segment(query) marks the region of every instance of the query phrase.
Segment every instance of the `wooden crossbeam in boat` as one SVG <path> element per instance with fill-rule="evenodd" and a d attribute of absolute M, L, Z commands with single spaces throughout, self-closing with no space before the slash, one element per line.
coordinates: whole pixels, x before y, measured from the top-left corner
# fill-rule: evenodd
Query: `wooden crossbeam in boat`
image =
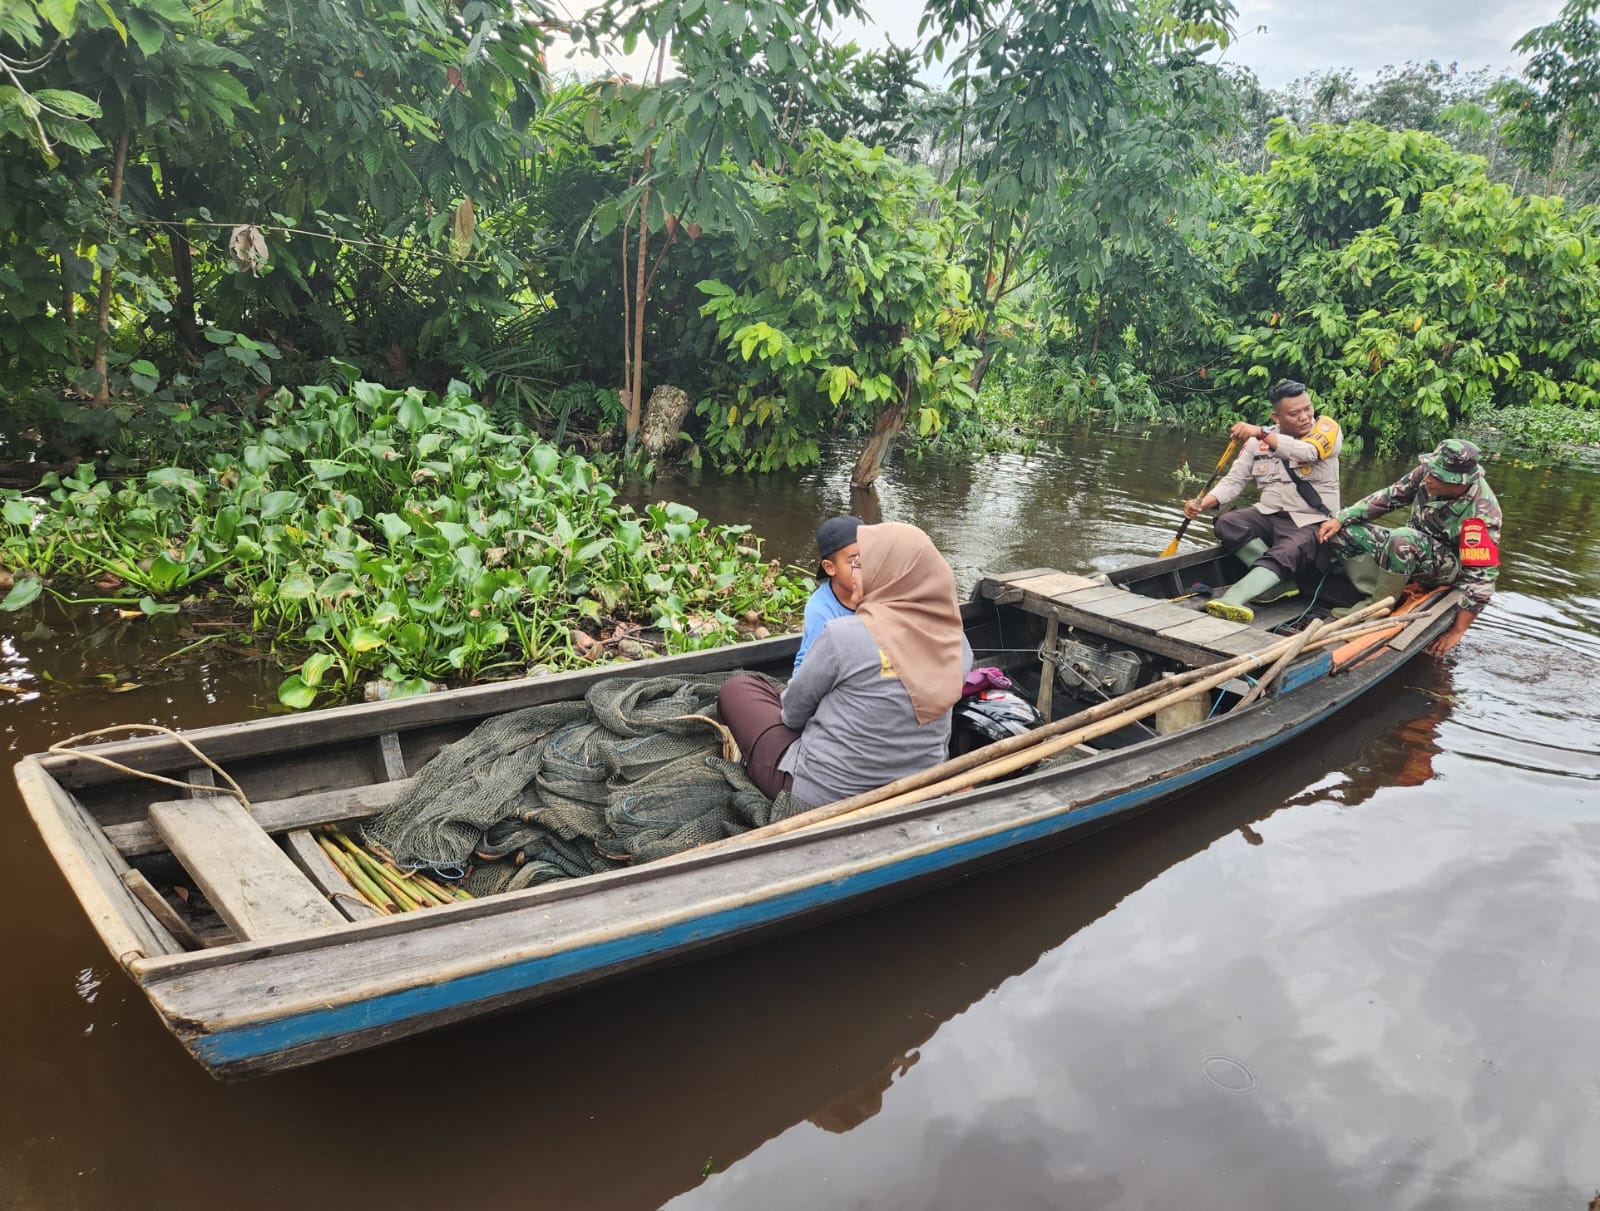
<path fill-rule="evenodd" d="M 1155 617 L 1166 618 L 1165 611 L 1177 608 L 1160 599 L 1141 596 L 1125 590 L 1112 588 L 1110 594 L 1086 601 L 1074 599 L 1073 604 L 1099 617 L 1119 618 L 1156 629 L 1143 615 L 1150 611 L 1163 611 Z"/>
<path fill-rule="evenodd" d="M 411 788 L 412 782 L 408 780 L 368 784 L 275 800 L 265 800 L 252 804 L 251 813 L 258 826 L 271 835 L 317 825 L 369 818 L 380 814 L 394 804 Z M 103 833 L 123 856 L 131 857 L 160 852 L 167 848 L 163 839 L 152 824 L 144 821 L 105 826 Z"/>
<path fill-rule="evenodd" d="M 130 868 L 122 872 L 121 881 L 142 905 L 188 950 L 198 950 L 205 944 L 185 919 L 165 899 L 141 871 Z"/>
<path fill-rule="evenodd" d="M 1189 616 L 1176 625 L 1165 628 L 1160 632 L 1167 637 L 1197 644 L 1230 654 L 1246 655 L 1281 641 L 1281 637 L 1242 623 L 1203 614 L 1198 615 L 1185 611 Z"/>
<path fill-rule="evenodd" d="M 379 751 L 382 776 L 389 781 L 399 781 L 408 777 L 398 734 L 392 730 L 379 735 Z"/>
<path fill-rule="evenodd" d="M 1088 577 L 1056 571 L 1049 571 L 1042 574 L 1028 575 L 1010 575 L 996 582 L 1021 589 L 1024 593 L 1035 597 L 1056 600 L 1075 592 L 1107 588 L 1103 583 Z"/>
<path fill-rule="evenodd" d="M 344 921 L 316 886 L 302 874 L 259 824 L 234 798 L 220 796 L 152 803 L 149 820 L 219 914 L 242 940 L 270 940 L 342 925 Z"/>

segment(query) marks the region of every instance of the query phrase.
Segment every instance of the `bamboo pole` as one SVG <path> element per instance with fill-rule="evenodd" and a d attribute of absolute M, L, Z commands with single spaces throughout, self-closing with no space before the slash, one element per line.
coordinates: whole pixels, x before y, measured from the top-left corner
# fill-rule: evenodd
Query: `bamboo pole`
<path fill-rule="evenodd" d="M 473 896 L 462 888 L 434 879 L 421 870 L 402 871 L 389 860 L 372 854 L 335 826 L 328 826 L 318 834 L 318 840 L 338 863 L 342 872 L 354 881 L 359 877 L 358 885 L 370 901 L 373 893 L 380 894 L 393 911 L 410 911 L 472 900 Z"/>
<path fill-rule="evenodd" d="M 442 906 L 454 903 L 457 899 L 451 886 L 421 870 L 412 871 L 411 879 L 413 883 Z"/>
<path fill-rule="evenodd" d="M 1046 759 L 1074 746 L 1111 733 L 1175 704 L 1205 694 L 1237 677 L 1242 670 L 1239 666 L 1231 665 L 1212 675 L 1163 697 L 1131 707 L 1101 720 L 983 765 L 974 771 L 955 775 L 852 811 L 833 815 L 835 820 L 852 818 L 869 811 L 875 813 L 905 806 L 988 782 Z"/>
<path fill-rule="evenodd" d="M 828 820 L 841 821 L 912 805 L 937 797 L 966 790 L 1001 777 L 1048 758 L 1075 745 L 1090 741 L 1147 717 L 1171 705 L 1205 693 L 1237 677 L 1238 670 L 1224 669 L 1165 697 L 1132 706 L 1112 716 L 976 768 L 965 775 L 959 774 L 859 807 L 829 815 Z M 1253 693 L 1265 686 L 1298 655 L 1309 650 L 1320 650 L 1345 642 L 1352 630 L 1356 635 L 1377 634 L 1393 629 L 1387 618 L 1362 624 L 1333 637 L 1325 632 L 1312 641 L 1305 631 L 1295 637 L 1270 671 L 1249 692 Z M 1237 710 L 1251 701 L 1248 694 L 1232 709 Z"/>
<path fill-rule="evenodd" d="M 1232 709 L 1241 710 L 1261 698 L 1276 679 L 1301 653 L 1306 646 L 1323 628 L 1323 620 L 1317 619 L 1297 636 L 1297 641 L 1290 646 Z"/>
<path fill-rule="evenodd" d="M 352 850 L 352 855 L 377 882 L 395 899 L 402 911 L 415 911 L 423 906 L 414 895 L 401 881 L 384 869 L 383 865 L 370 855 Z"/>
<path fill-rule="evenodd" d="M 1439 616 L 1435 611 L 1448 596 L 1440 597 L 1444 590 L 1435 588 L 1422 597 L 1410 599 L 1402 609 L 1387 620 L 1392 625 L 1386 629 L 1376 628 L 1346 637 L 1350 642 L 1341 646 L 1333 655 L 1334 672 L 1338 672 L 1370 657 L 1381 643 L 1387 641 L 1394 643 L 1408 635 L 1416 636 Z"/>
<path fill-rule="evenodd" d="M 987 774 L 990 763 L 1000 763 L 1015 754 L 1029 754 L 1013 768 L 1021 768 L 1042 758 L 1031 750 L 1064 734 L 1077 737 L 1054 752 L 1085 740 L 1076 733 L 1109 718 L 1154 705 L 1148 710 L 1093 735 L 1103 735 L 1173 703 L 1195 695 L 1186 691 L 1204 680 L 1210 689 L 1251 670 L 1269 664 L 1300 639 L 1299 635 L 1287 637 L 1257 653 L 1226 659 L 1134 690 L 1043 727 L 1003 740 L 850 798 L 826 804 L 746 832 L 684 851 L 688 854 L 701 854 L 708 850 L 784 834 L 884 804 L 905 805 L 907 793 L 931 786 L 947 787 L 935 793 L 976 785 L 1010 770 Z M 1323 628 L 1315 647 L 1347 639 L 1358 627 L 1391 608 L 1394 598 L 1384 598 Z M 963 781 L 955 776 L 976 770 L 986 771 Z"/>
<path fill-rule="evenodd" d="M 449 896 L 430 878 L 419 871 L 414 871 L 408 876 L 408 884 L 415 889 L 424 900 L 436 906 L 443 906 L 453 902 L 453 898 Z"/>

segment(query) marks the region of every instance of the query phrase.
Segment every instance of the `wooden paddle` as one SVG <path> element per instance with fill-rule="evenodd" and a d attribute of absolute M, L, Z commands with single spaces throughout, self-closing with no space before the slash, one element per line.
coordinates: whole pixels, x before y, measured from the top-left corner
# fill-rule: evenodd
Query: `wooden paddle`
<path fill-rule="evenodd" d="M 1240 442 L 1232 438 L 1219 459 L 1213 471 L 1198 495 L 1197 499 L 1202 501 L 1219 476 L 1235 456 Z M 1185 516 L 1174 537 L 1161 553 L 1161 557 L 1165 558 L 1176 554 L 1182 538 L 1193 519 Z"/>

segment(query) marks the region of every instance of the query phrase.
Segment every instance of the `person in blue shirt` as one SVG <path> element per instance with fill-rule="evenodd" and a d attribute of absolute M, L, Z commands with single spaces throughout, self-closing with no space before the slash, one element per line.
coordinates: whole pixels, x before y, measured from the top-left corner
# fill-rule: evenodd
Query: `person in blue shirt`
<path fill-rule="evenodd" d="M 817 530 L 817 539 L 820 561 L 817 577 L 822 581 L 807 601 L 801 643 L 794 661 L 793 672 L 798 672 L 806 654 L 829 621 L 853 614 L 858 601 L 850 561 L 858 555 L 857 531 L 863 523 L 854 515 L 829 518 Z"/>

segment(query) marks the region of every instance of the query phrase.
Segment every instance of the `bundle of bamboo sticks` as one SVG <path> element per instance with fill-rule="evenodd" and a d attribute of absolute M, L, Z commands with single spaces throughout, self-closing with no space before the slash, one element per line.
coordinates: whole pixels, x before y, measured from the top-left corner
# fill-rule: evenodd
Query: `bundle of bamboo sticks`
<path fill-rule="evenodd" d="M 383 913 L 390 914 L 440 906 L 473 899 L 470 894 L 458 886 L 436 880 L 420 871 L 403 872 L 386 860 L 377 858 L 346 835 L 336 826 L 326 826 L 317 832 L 315 840 L 351 885 L 366 901 Z"/>

